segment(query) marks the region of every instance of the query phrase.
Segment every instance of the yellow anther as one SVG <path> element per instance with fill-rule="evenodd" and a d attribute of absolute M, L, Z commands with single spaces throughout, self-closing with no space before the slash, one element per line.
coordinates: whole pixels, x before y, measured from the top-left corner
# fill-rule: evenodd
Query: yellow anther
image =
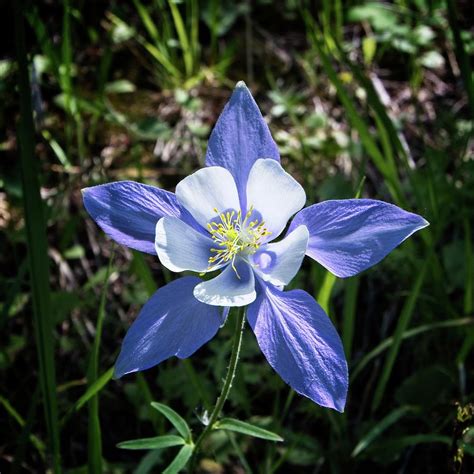
<path fill-rule="evenodd" d="M 253 205 L 247 210 L 245 217 L 242 221 L 242 212 L 229 211 L 220 213 L 217 208 L 212 209 L 218 216 L 220 222 L 213 221 L 207 224 L 207 228 L 218 248 L 210 248 L 212 254 L 208 260 L 208 271 L 219 265 L 231 261 L 231 265 L 235 272 L 238 278 L 240 278 L 235 265 L 235 258 L 241 253 L 245 255 L 252 254 L 259 248 L 261 239 L 271 234 L 265 227 L 264 222 L 259 222 L 258 219 L 248 222 L 249 219 L 253 213 Z"/>

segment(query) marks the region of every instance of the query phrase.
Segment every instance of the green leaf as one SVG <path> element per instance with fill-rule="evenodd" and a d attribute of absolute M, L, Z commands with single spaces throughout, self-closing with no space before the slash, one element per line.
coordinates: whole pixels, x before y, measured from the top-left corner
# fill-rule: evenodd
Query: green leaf
<path fill-rule="evenodd" d="M 125 441 L 118 443 L 116 447 L 123 449 L 135 450 L 148 449 L 164 449 L 170 447 L 184 445 L 185 441 L 181 437 L 173 435 L 167 435 L 163 436 L 153 437 Z"/>
<path fill-rule="evenodd" d="M 445 62 L 443 57 L 439 52 L 435 51 L 428 51 L 422 55 L 420 59 L 420 63 L 425 67 L 428 68 L 435 69 L 443 67 Z"/>
<path fill-rule="evenodd" d="M 85 255 L 85 251 L 83 246 L 79 245 L 74 245 L 74 246 L 64 251 L 63 256 L 67 259 L 79 259 L 84 257 Z"/>
<path fill-rule="evenodd" d="M 371 64 L 376 52 L 377 47 L 377 43 L 374 37 L 373 36 L 369 36 L 362 39 L 362 48 L 363 52 L 364 60 L 367 65 Z"/>
<path fill-rule="evenodd" d="M 169 128 L 165 122 L 153 117 L 147 117 L 133 124 L 129 124 L 130 128 L 135 134 L 141 138 L 146 139 L 156 140 L 157 138 L 162 137 L 168 132 Z"/>
<path fill-rule="evenodd" d="M 456 389 L 457 382 L 456 379 L 450 371 L 441 365 L 436 365 L 428 366 L 424 365 L 422 369 L 415 372 L 404 380 L 396 390 L 394 394 L 394 399 L 401 405 L 408 405 L 415 406 L 424 412 L 430 413 L 436 405 L 448 404 L 450 398 Z"/>
<path fill-rule="evenodd" d="M 236 419 L 228 418 L 224 418 L 215 423 L 213 430 L 214 429 L 218 429 L 237 432 L 258 438 L 269 440 L 271 441 L 282 442 L 283 438 L 277 434 L 246 422 L 241 421 Z"/>
<path fill-rule="evenodd" d="M 149 450 L 141 459 L 139 463 L 136 467 L 132 472 L 134 474 L 152 474 L 156 472 L 157 466 L 161 464 L 163 460 L 163 451 L 159 450 Z"/>
<path fill-rule="evenodd" d="M 419 25 L 413 30 L 413 34 L 415 41 L 418 45 L 424 46 L 428 46 L 432 42 L 435 37 L 435 33 L 434 33 L 433 29 L 426 25 Z"/>
<path fill-rule="evenodd" d="M 176 474 L 186 465 L 190 458 L 192 454 L 194 449 L 194 445 L 186 444 L 180 450 L 175 458 L 172 462 L 163 472 L 163 474 Z"/>
<path fill-rule="evenodd" d="M 190 441 L 192 438 L 191 432 L 189 427 L 185 420 L 176 412 L 169 407 L 163 404 L 156 402 L 152 402 L 150 405 L 164 415 L 173 425 L 179 433 L 186 441 Z"/>
<path fill-rule="evenodd" d="M 136 88 L 135 84 L 126 79 L 123 79 L 110 82 L 105 85 L 105 92 L 111 94 L 118 94 L 135 92 Z"/>
<path fill-rule="evenodd" d="M 2 81 L 6 79 L 15 70 L 13 61 L 8 59 L 4 59 L 0 60 L 0 80 Z"/>
<path fill-rule="evenodd" d="M 56 324 L 60 323 L 70 317 L 72 311 L 77 308 L 80 308 L 84 301 L 75 293 L 68 291 L 59 291 L 57 292 L 51 292 L 51 304 L 52 312 Z M 14 301 L 15 305 L 18 305 L 23 303 L 22 299 Z M 16 307 L 12 305 L 11 310 L 16 310 Z M 27 299 L 25 303 L 28 301 Z"/>
<path fill-rule="evenodd" d="M 353 7 L 348 12 L 348 20 L 351 22 L 359 22 L 368 21 L 377 31 L 392 30 L 395 25 L 397 25 L 397 17 L 393 10 L 387 5 L 376 2 L 370 2 L 363 5 Z"/>

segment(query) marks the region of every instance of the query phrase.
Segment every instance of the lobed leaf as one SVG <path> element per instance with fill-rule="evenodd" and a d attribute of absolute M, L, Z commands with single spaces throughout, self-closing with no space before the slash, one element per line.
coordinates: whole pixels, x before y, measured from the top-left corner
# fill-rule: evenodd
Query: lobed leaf
<path fill-rule="evenodd" d="M 173 425 L 179 433 L 186 441 L 191 441 L 192 437 L 190 429 L 186 422 L 179 414 L 169 407 L 163 404 L 156 402 L 152 402 L 150 405 L 164 415 Z"/>
<path fill-rule="evenodd" d="M 244 434 L 254 437 L 268 440 L 278 442 L 282 442 L 283 438 L 277 434 L 246 422 L 231 418 L 223 418 L 214 425 L 213 429 L 219 429 L 223 430 L 232 431 Z"/>
<path fill-rule="evenodd" d="M 190 458 L 194 449 L 194 445 L 187 444 L 182 447 L 175 458 L 172 462 L 163 472 L 163 474 L 176 474 L 186 465 Z"/>
<path fill-rule="evenodd" d="M 162 436 L 146 438 L 124 441 L 117 444 L 117 447 L 123 449 L 135 450 L 148 449 L 164 449 L 170 447 L 184 445 L 185 443 L 184 439 L 179 436 L 173 435 L 165 435 Z"/>

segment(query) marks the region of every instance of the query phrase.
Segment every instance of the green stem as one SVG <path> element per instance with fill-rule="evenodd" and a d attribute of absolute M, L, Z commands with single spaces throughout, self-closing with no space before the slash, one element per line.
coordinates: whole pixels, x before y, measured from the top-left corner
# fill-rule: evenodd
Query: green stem
<path fill-rule="evenodd" d="M 99 395 L 95 394 L 88 402 L 88 470 L 90 474 L 100 474 L 103 472 L 102 451 L 102 441 L 99 411 Z M 114 255 L 114 246 L 111 252 L 100 298 L 96 328 L 96 332 L 92 348 L 91 356 L 87 373 L 87 380 L 89 388 L 98 379 L 99 357 L 103 326 L 105 315 L 105 308 L 107 296 L 108 285 L 112 268 L 112 264 Z"/>
<path fill-rule="evenodd" d="M 202 443 L 212 430 L 219 416 L 231 390 L 233 380 L 235 376 L 238 363 L 242 340 L 245 321 L 245 311 L 244 307 L 236 308 L 236 323 L 232 351 L 230 361 L 222 390 L 210 415 L 208 424 L 197 439 L 195 443 L 193 457 L 191 461 L 191 472 L 194 472 L 197 454 Z"/>

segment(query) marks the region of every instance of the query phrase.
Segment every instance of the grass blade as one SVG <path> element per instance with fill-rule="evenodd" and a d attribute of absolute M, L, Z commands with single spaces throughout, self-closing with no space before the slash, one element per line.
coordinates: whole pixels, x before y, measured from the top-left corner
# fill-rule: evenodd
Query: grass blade
<path fill-rule="evenodd" d="M 351 454 L 351 457 L 356 457 L 362 452 L 376 439 L 387 429 L 405 415 L 409 412 L 413 410 L 410 406 L 404 406 L 397 409 L 393 410 L 390 414 L 385 417 L 373 427 L 369 431 L 366 435 L 365 434 L 355 447 Z"/>
<path fill-rule="evenodd" d="M 253 474 L 253 472 L 241 448 L 237 442 L 233 433 L 229 432 L 226 432 L 227 436 L 231 444 L 236 456 L 244 469 L 245 474 Z"/>
<path fill-rule="evenodd" d="M 98 474 L 102 473 L 102 444 L 99 411 L 99 406 L 98 391 L 88 400 L 88 467 L 89 473 Z M 104 280 L 103 286 L 101 294 L 96 327 L 96 332 L 92 349 L 91 358 L 89 364 L 87 377 L 89 388 L 98 380 L 99 352 L 104 319 L 105 317 L 105 307 L 108 284 L 112 267 L 113 255 L 113 250 L 112 250 Z"/>
<path fill-rule="evenodd" d="M 196 0 L 190 0 L 190 24 L 191 22 L 190 31 L 192 49 L 193 67 L 193 70 L 198 63 L 200 45 L 199 40 L 199 2 Z"/>
<path fill-rule="evenodd" d="M 38 354 L 40 382 L 43 396 L 46 422 L 49 440 L 49 448 L 52 458 L 52 464 L 55 474 L 60 473 L 60 446 L 54 358 L 53 321 L 51 315 L 49 276 L 49 262 L 47 250 L 46 227 L 43 211 L 43 204 L 40 192 L 38 162 L 34 156 L 35 135 L 31 99 L 31 94 L 25 38 L 23 13 L 24 9 L 23 1 L 19 0 L 14 2 L 15 42 L 18 67 L 18 80 L 20 108 L 20 118 L 18 131 L 25 218 L 29 262 L 35 324 L 35 336 Z"/>
<path fill-rule="evenodd" d="M 42 130 L 42 136 L 48 143 L 61 164 L 64 167 L 65 171 L 71 170 L 72 166 L 65 152 L 59 143 L 54 139 L 49 131 L 45 129 L 46 130 Z"/>
<path fill-rule="evenodd" d="M 403 333 L 402 340 L 405 340 L 416 336 L 423 333 L 438 329 L 443 329 L 474 325 L 474 318 L 459 318 L 457 319 L 444 321 L 418 326 Z M 351 374 L 350 382 L 352 383 L 367 365 L 371 361 L 393 345 L 394 339 L 393 337 L 389 337 L 382 342 L 371 351 L 363 357 L 354 369 Z"/>
<path fill-rule="evenodd" d="M 378 169 L 384 177 L 388 188 L 394 200 L 401 206 L 404 201 L 398 177 L 390 162 L 385 159 L 376 142 L 369 128 L 365 122 L 360 116 L 354 103 L 332 65 L 330 59 L 323 46 L 315 30 L 314 21 L 308 11 L 303 14 L 311 40 L 321 61 L 323 68 L 329 79 L 336 89 L 338 96 L 347 114 L 349 120 L 353 127 L 358 131 L 362 144 Z"/>
<path fill-rule="evenodd" d="M 59 56 L 51 38 L 51 37 L 47 31 L 45 26 L 40 17 L 37 5 L 33 5 L 25 11 L 25 15 L 30 25 L 34 31 L 39 45 L 43 53 L 48 59 L 51 62 L 53 74 L 55 75 L 57 81 L 60 82 L 59 72 L 60 68 L 60 61 Z"/>
<path fill-rule="evenodd" d="M 354 332 L 356 313 L 357 297 L 359 285 L 359 280 L 358 276 L 350 279 L 345 282 L 345 292 L 343 312 L 342 340 L 347 360 L 350 360 L 352 351 Z"/>
<path fill-rule="evenodd" d="M 156 46 L 160 46 L 161 40 L 158 30 L 155 25 L 155 23 L 152 19 L 146 7 L 138 0 L 133 0 L 136 9 L 142 21 L 144 26 L 151 38 L 154 42 Z"/>
<path fill-rule="evenodd" d="M 132 270 L 140 279 L 143 283 L 145 287 L 147 293 L 150 298 L 157 289 L 157 286 L 150 270 L 146 263 L 145 259 L 142 253 L 134 250 L 132 252 Z"/>
<path fill-rule="evenodd" d="M 464 222 L 465 248 L 466 276 L 465 283 L 464 306 L 464 314 L 467 315 L 471 314 L 474 308 L 473 300 L 474 292 L 474 256 L 472 246 L 472 237 L 471 228 L 469 220 L 465 217 Z"/>
<path fill-rule="evenodd" d="M 88 387 L 86 391 L 75 403 L 68 411 L 65 416 L 61 420 L 60 425 L 63 426 L 70 418 L 74 413 L 78 411 L 93 397 L 102 390 L 113 377 L 114 367 L 111 367 L 99 377 Z"/>
<path fill-rule="evenodd" d="M 154 428 L 156 432 L 160 434 L 165 432 L 164 429 L 164 422 L 163 418 L 156 411 L 152 409 L 151 404 L 153 402 L 153 398 L 151 390 L 149 385 L 144 375 L 140 371 L 136 375 L 136 383 L 139 388 L 140 394 L 144 405 L 148 406 L 148 417 Z"/>
<path fill-rule="evenodd" d="M 317 296 L 316 300 L 327 314 L 329 314 L 329 302 L 333 287 L 337 279 L 337 277 L 330 272 L 326 271 L 323 282 Z"/>
<path fill-rule="evenodd" d="M 43 461 L 46 459 L 45 454 L 46 449 L 43 442 L 37 438 L 31 431 L 36 420 L 36 414 L 40 393 L 40 386 L 38 383 L 35 389 L 31 396 L 28 412 L 20 435 L 17 440 L 17 446 L 14 455 L 14 461 L 11 467 L 11 474 L 16 474 L 21 473 L 28 447 L 28 440 L 38 449 L 42 449 L 39 452 Z"/>
<path fill-rule="evenodd" d="M 402 142 L 402 139 L 399 132 L 395 127 L 393 122 L 380 98 L 379 94 L 375 88 L 373 82 L 363 73 L 362 69 L 352 62 L 349 59 L 340 44 L 338 44 L 338 52 L 344 63 L 351 71 L 355 78 L 367 93 L 367 103 L 369 104 L 378 120 L 381 122 L 381 126 L 385 129 L 386 133 L 390 138 L 393 147 L 401 158 L 406 167 L 410 168 L 409 160 L 410 161 L 408 153 Z M 392 159 L 392 164 L 395 170 L 396 168 L 395 163 Z"/>
<path fill-rule="evenodd" d="M 174 80 L 179 80 L 181 76 L 181 73 L 178 68 L 176 68 L 171 60 L 155 45 L 149 42 L 141 35 L 137 35 L 136 38 L 139 43 L 143 46 L 154 59 L 160 63 L 163 68 L 167 71 Z M 112 13 L 107 11 L 107 17 L 115 26 L 122 27 L 128 27 L 127 23 Z"/>
<path fill-rule="evenodd" d="M 436 434 L 418 434 L 414 435 L 411 435 L 396 437 L 386 441 L 378 443 L 367 450 L 371 455 L 377 453 L 398 452 L 398 453 L 407 448 L 412 448 L 419 444 L 429 444 L 440 443 L 448 446 L 452 445 L 452 439 L 448 436 Z"/>
<path fill-rule="evenodd" d="M 76 113 L 72 88 L 72 66 L 73 60 L 72 56 L 71 33 L 71 11 L 70 0 L 65 0 L 64 3 L 63 24 L 61 58 L 62 56 L 61 66 L 59 69 L 59 74 L 62 90 L 65 95 L 66 101 L 66 111 L 72 116 Z"/>
<path fill-rule="evenodd" d="M 466 52 L 461 34 L 461 30 L 458 23 L 458 14 L 456 4 L 456 2 L 452 0 L 446 0 L 449 24 L 453 35 L 456 57 L 460 68 L 462 77 L 468 98 L 472 116 L 474 119 L 474 84 L 469 55 Z"/>
<path fill-rule="evenodd" d="M 26 422 L 20 414 L 16 410 L 6 398 L 0 395 L 0 404 L 11 417 L 17 422 L 19 426 L 23 428 L 26 426 Z M 45 456 L 46 448 L 43 442 L 37 436 L 33 434 L 29 434 L 30 441 L 37 450 L 43 460 L 45 460 Z"/>
<path fill-rule="evenodd" d="M 113 372 L 115 368 L 111 367 L 99 377 L 89 386 L 84 395 L 79 398 L 74 407 L 74 411 L 78 411 L 86 403 L 93 397 L 97 395 L 113 377 Z"/>
<path fill-rule="evenodd" d="M 183 20 L 178 8 L 174 0 L 169 0 L 168 2 L 172 15 L 176 31 L 180 42 L 184 60 L 184 64 L 187 78 L 191 77 L 193 70 L 193 59 L 192 50 L 190 45 L 189 40 Z"/>
<path fill-rule="evenodd" d="M 393 343 L 388 354 L 381 374 L 376 387 L 374 397 L 372 401 L 372 411 L 375 411 L 379 406 L 384 395 L 386 386 L 390 376 L 398 354 L 404 334 L 413 314 L 419 294 L 431 260 L 431 251 L 425 259 L 421 268 L 416 278 L 409 295 L 405 302 L 393 335 Z"/>
<path fill-rule="evenodd" d="M 467 315 L 472 313 L 473 309 L 474 277 L 474 258 L 472 248 L 470 221 L 465 217 L 464 221 L 465 251 L 466 273 L 464 292 L 464 313 Z M 474 328 L 470 328 L 458 353 L 456 360 L 457 364 L 463 364 L 474 345 Z"/>

